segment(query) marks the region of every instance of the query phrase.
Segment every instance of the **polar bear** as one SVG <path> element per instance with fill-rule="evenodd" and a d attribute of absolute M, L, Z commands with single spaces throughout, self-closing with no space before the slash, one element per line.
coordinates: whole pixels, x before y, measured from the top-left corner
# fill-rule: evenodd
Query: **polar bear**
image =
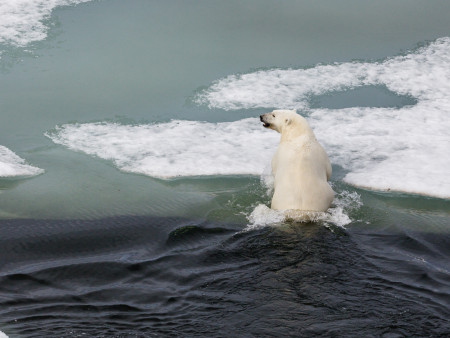
<path fill-rule="evenodd" d="M 327 181 L 331 178 L 332 168 L 327 154 L 316 138 L 306 119 L 297 114 L 295 110 L 275 110 L 272 112 L 261 115 L 260 119 L 264 126 L 280 133 L 281 137 L 277 150 L 272 160 L 272 171 L 274 178 L 274 192 L 271 204 L 271 209 L 280 210 L 318 211 L 323 212 L 329 208 L 334 198 L 334 192 Z"/>

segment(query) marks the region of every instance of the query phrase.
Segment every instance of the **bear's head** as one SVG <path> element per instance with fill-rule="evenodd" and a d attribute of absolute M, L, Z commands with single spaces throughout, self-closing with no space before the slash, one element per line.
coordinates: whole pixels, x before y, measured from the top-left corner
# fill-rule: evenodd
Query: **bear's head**
<path fill-rule="evenodd" d="M 313 133 L 307 122 L 303 117 L 296 113 L 296 110 L 275 110 L 271 112 L 261 115 L 260 118 L 261 122 L 263 122 L 263 126 L 266 128 L 272 129 L 280 133 L 285 136 L 294 137 L 306 133 Z"/>
<path fill-rule="evenodd" d="M 262 121 L 265 128 L 269 128 L 281 133 L 283 128 L 283 127 L 287 126 L 291 123 L 294 116 L 297 115 L 295 110 L 275 110 L 271 112 L 260 116 L 261 123 Z"/>

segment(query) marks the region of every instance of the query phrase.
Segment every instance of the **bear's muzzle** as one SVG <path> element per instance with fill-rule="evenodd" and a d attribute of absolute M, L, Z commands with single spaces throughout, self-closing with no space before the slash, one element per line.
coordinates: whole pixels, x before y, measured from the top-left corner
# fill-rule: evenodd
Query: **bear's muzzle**
<path fill-rule="evenodd" d="M 260 121 L 263 122 L 263 126 L 266 128 L 269 128 L 270 127 L 270 123 L 266 122 L 265 119 L 265 115 L 260 115 Z"/>

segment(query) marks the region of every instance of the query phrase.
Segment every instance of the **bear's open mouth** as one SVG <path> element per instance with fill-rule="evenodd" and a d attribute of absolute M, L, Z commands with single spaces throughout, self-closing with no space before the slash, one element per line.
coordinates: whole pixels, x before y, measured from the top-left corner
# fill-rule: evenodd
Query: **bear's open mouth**
<path fill-rule="evenodd" d="M 260 121 L 263 122 L 263 126 L 266 128 L 270 127 L 270 123 L 266 122 L 263 116 L 264 115 L 260 115 Z"/>

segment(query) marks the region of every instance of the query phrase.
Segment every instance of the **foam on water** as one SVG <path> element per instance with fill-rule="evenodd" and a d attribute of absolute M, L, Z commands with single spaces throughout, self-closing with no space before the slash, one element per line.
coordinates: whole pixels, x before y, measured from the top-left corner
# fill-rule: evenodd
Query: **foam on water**
<path fill-rule="evenodd" d="M 0 332 L 0 338 L 8 338 L 8 336 L 4 333 L 1 331 Z"/>
<path fill-rule="evenodd" d="M 55 7 L 74 5 L 90 1 L 92 0 L 2 0 L 0 3 L 0 44 L 7 43 L 15 46 L 22 47 L 32 42 L 46 39 L 48 28 L 44 23 L 50 16 Z"/>
<path fill-rule="evenodd" d="M 224 110 L 266 108 L 293 108 L 301 110 L 308 110 L 309 120 L 317 136 L 328 152 L 332 161 L 349 171 L 343 180 L 354 185 L 379 190 L 391 190 L 450 198 L 450 182 L 448 172 L 450 157 L 448 153 L 450 146 L 450 94 L 450 38 L 444 37 L 407 55 L 390 58 L 382 62 L 351 62 L 318 66 L 308 69 L 277 69 L 257 71 L 249 74 L 233 75 L 217 81 L 196 96 L 195 101 L 211 108 L 219 108 Z M 417 104 L 399 109 L 381 108 L 309 109 L 309 100 L 312 96 L 370 85 L 383 85 L 398 95 L 408 95 L 417 99 Z"/>
<path fill-rule="evenodd" d="M 40 174 L 44 172 L 42 169 L 26 164 L 24 159 L 23 159 L 18 156 L 13 152 L 4 146 L 0 146 L 0 177 L 7 177 L 34 176 Z"/>
<path fill-rule="evenodd" d="M 53 142 L 66 146 L 70 149 L 83 152 L 103 159 L 110 160 L 120 169 L 127 172 L 142 174 L 160 178 L 170 178 L 182 176 L 221 175 L 261 175 L 273 155 L 280 136 L 276 133 L 263 129 L 258 119 L 250 118 L 234 122 L 214 123 L 175 120 L 167 123 L 144 125 L 122 125 L 114 123 L 102 123 L 68 124 L 60 126 L 53 131 L 46 134 Z"/>
<path fill-rule="evenodd" d="M 332 224 L 341 227 L 351 223 L 352 221 L 348 214 L 352 211 L 361 207 L 362 205 L 360 195 L 355 192 L 342 191 L 342 192 L 336 195 L 332 207 L 325 212 L 309 212 L 293 210 L 280 211 L 271 209 L 264 204 L 260 204 L 253 210 L 251 214 L 247 217 L 250 223 L 247 225 L 246 230 L 253 230 L 268 226 L 275 226 L 284 222 L 322 222 L 326 224 Z"/>

